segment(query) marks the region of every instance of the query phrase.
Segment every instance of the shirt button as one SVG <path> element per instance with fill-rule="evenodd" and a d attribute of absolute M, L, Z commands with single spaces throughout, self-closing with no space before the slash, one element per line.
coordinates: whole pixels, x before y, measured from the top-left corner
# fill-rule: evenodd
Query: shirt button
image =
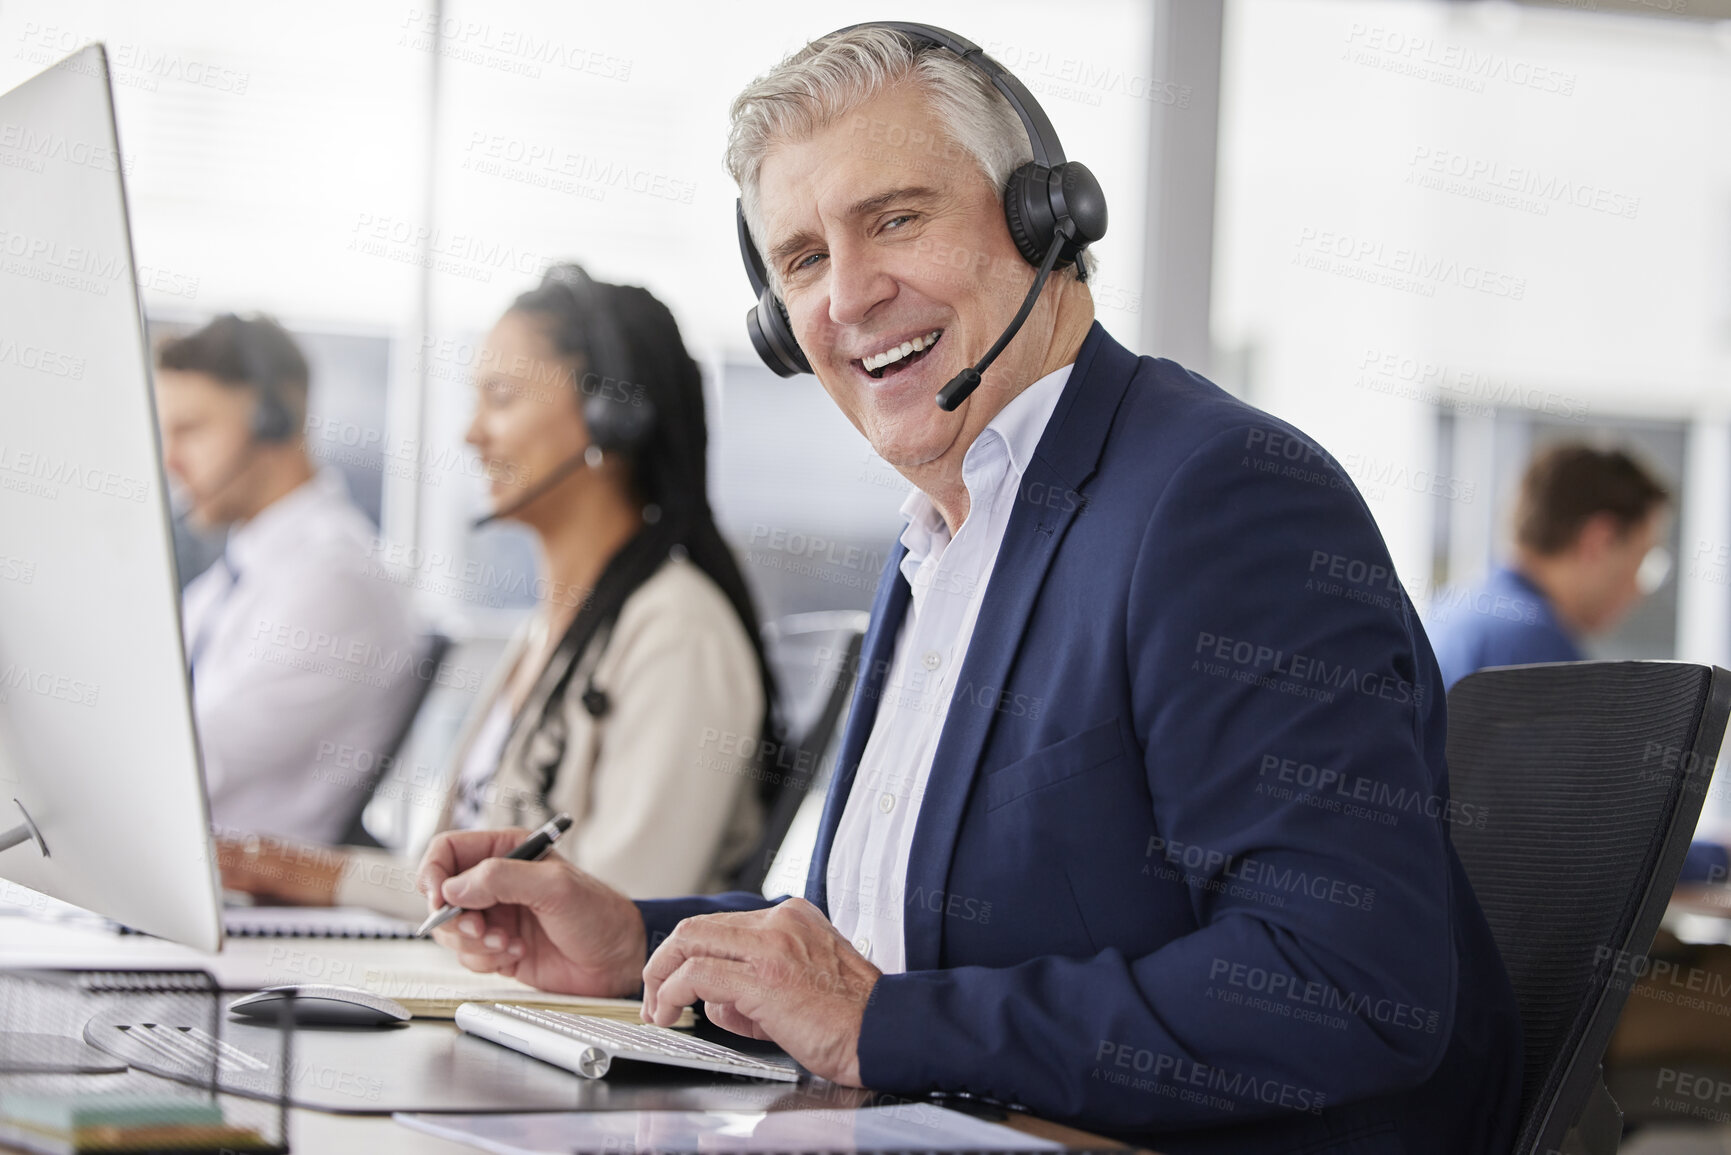
<path fill-rule="evenodd" d="M 880 811 L 886 814 L 890 813 L 894 808 L 896 800 L 894 794 L 887 792 L 880 794 L 879 806 Z"/>
<path fill-rule="evenodd" d="M 933 650 L 928 652 L 924 655 L 923 664 L 927 670 L 936 670 L 941 663 L 941 656 L 937 651 Z"/>
<path fill-rule="evenodd" d="M 870 943 L 868 938 L 864 936 L 854 938 L 852 946 L 862 955 L 867 955 L 869 952 Z"/>

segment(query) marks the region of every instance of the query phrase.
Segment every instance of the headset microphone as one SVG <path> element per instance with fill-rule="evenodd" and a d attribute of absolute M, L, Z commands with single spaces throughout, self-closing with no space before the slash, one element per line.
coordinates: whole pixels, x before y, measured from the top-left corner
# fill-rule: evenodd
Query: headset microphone
<path fill-rule="evenodd" d="M 515 500 L 505 506 L 471 522 L 471 529 L 479 529 L 491 523 L 516 513 L 555 487 L 578 468 L 589 463 L 589 459 L 597 447 L 591 444 L 582 451 L 567 458 Z"/>
<path fill-rule="evenodd" d="M 978 363 L 953 377 L 937 394 L 937 405 L 945 411 L 953 411 L 981 384 L 982 376 L 1024 324 L 1038 298 L 1062 248 L 1074 235 L 1074 226 L 1067 217 L 1056 225 L 1056 232 L 1032 285 L 1011 323 Z"/>

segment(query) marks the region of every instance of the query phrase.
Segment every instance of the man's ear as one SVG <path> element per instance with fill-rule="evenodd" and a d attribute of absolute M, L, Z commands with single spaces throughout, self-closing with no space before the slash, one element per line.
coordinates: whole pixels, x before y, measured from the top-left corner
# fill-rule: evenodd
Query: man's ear
<path fill-rule="evenodd" d="M 1584 560 L 1597 560 L 1610 551 L 1623 535 L 1623 528 L 1616 517 L 1607 511 L 1592 514 L 1583 524 L 1575 542 L 1574 552 Z"/>

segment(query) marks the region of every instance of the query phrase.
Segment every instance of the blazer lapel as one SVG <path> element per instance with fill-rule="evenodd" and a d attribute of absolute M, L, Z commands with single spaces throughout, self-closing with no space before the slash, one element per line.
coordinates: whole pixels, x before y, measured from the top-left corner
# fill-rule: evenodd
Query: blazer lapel
<path fill-rule="evenodd" d="M 898 635 L 911 598 L 911 589 L 899 569 L 907 548 L 898 540 L 886 562 L 874 599 L 869 626 L 861 648 L 860 667 L 808 871 L 806 898 L 827 913 L 827 864 L 834 838 L 873 724 Z M 837 676 L 846 677 L 848 672 L 839 670 Z"/>
<path fill-rule="evenodd" d="M 997 710 L 976 701 L 996 702 L 1007 681 L 1037 595 L 1058 546 L 1086 499 L 1081 489 L 1097 465 L 1110 424 L 1136 366 L 1136 358 L 1112 340 L 1096 322 L 1084 343 L 1055 411 L 1022 478 L 1017 497 L 956 684 L 918 816 L 906 878 L 907 893 L 947 895 L 949 868 L 962 817 Z M 943 902 L 903 904 L 906 967 L 911 972 L 940 966 Z M 1055 504 L 1027 500 L 1027 494 L 1071 493 L 1078 499 Z"/>

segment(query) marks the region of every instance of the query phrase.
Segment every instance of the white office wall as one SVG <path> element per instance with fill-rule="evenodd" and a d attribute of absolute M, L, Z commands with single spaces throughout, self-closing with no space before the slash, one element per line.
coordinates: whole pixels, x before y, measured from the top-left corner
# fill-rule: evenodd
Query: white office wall
<path fill-rule="evenodd" d="M 358 211 L 410 212 L 419 201 L 426 120 L 426 55 L 394 46 L 403 12 L 392 6 L 346 4 L 323 0 L 287 5 L 224 4 L 211 0 L 32 0 L 0 5 L 0 89 L 9 88 L 89 41 L 103 40 L 108 48 L 144 301 L 150 313 L 188 317 L 228 308 L 258 308 L 344 330 L 394 328 L 412 315 L 414 268 L 367 259 L 350 249 Z M 28 155 L 20 141 L 0 136 L 0 153 Z"/>
<path fill-rule="evenodd" d="M 1435 520 L 1446 515 L 1474 536 L 1454 542 L 1457 566 L 1492 557 L 1502 501 L 1479 429 L 1490 406 L 1586 423 L 1625 418 L 1668 418 L 1697 425 L 1684 489 L 1678 656 L 1728 662 L 1726 566 L 1709 564 L 1731 537 L 1731 493 L 1724 468 L 1700 455 L 1723 453 L 1731 364 L 1731 41 L 1725 26 L 1670 18 L 1515 8 L 1507 4 L 1392 4 L 1361 0 L 1234 0 L 1229 10 L 1223 103 L 1215 335 L 1228 352 L 1245 353 L 1252 399 L 1303 426 L 1337 454 L 1360 482 L 1415 597 L 1429 593 Z M 1435 460 L 1438 401 L 1458 411 L 1469 443 L 1449 461 Z"/>

